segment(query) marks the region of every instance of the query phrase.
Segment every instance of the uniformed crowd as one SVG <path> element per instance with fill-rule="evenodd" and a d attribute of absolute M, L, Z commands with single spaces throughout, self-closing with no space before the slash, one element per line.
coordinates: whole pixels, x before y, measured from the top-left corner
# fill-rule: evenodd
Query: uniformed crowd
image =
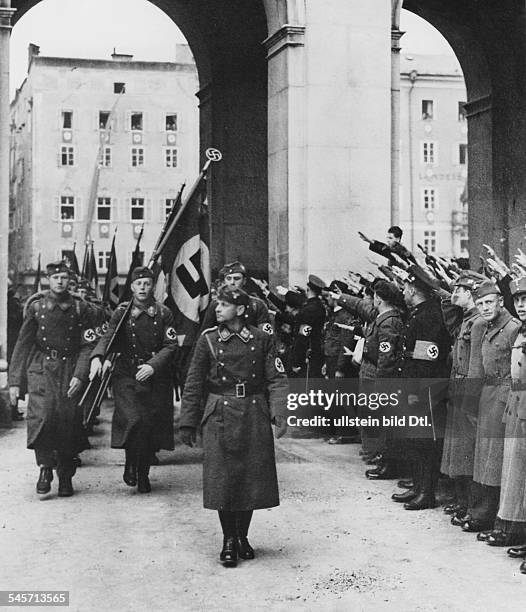
<path fill-rule="evenodd" d="M 247 537 L 253 510 L 279 505 L 272 427 L 276 438 L 285 434 L 288 380 L 300 379 L 307 387 L 319 380 L 354 381 L 363 394 L 396 387 L 402 398 L 396 416 L 425 416 L 426 426 L 414 429 L 367 426 L 356 428 L 333 426 L 324 431 L 328 443 L 337 444 L 361 440 L 363 460 L 372 466 L 365 473 L 370 480 L 398 478 L 402 491 L 391 496 L 407 510 L 432 509 L 441 497 L 453 525 L 491 546 L 508 546 L 509 556 L 526 559 L 526 257 L 520 250 L 511 270 L 489 248 L 481 270 L 469 270 L 464 261 L 426 255 L 421 263 L 401 244 L 402 229 L 391 227 L 385 243 L 359 235 L 384 260 L 376 264 L 375 274 L 353 272 L 328 284 L 311 274 L 305 287 L 269 288 L 267 282 L 250 277 L 241 262 L 228 263 L 221 269 L 196 342 L 189 357 L 179 348 L 172 312 L 153 298 L 154 274 L 148 266 L 133 270 L 130 299 L 112 312 L 80 295 L 64 262 L 48 265 L 49 290 L 32 296 L 25 305 L 23 323 L 10 361 L 9 380 L 12 404 L 27 390 L 28 448 L 33 449 L 40 470 L 36 493 L 49 494 L 55 468 L 59 481 L 58 496 L 73 496 L 72 478 L 79 463 L 78 454 L 89 446 L 89 426 L 77 403 L 84 388 L 111 368 L 111 387 L 115 402 L 110 446 L 125 450 L 124 482 L 142 493 L 150 492 L 149 470 L 159 449 L 174 449 L 174 381 L 181 387 L 180 435 L 183 443 L 193 447 L 200 432 L 204 454 L 203 467 L 204 507 L 218 511 L 224 537 L 220 558 L 225 566 L 235 566 L 238 560 L 255 558 Z M 331 417 L 342 415 L 342 408 L 333 408 Z M 359 416 L 367 417 L 368 407 L 359 408 Z M 109 359 L 109 347 L 117 360 Z"/>

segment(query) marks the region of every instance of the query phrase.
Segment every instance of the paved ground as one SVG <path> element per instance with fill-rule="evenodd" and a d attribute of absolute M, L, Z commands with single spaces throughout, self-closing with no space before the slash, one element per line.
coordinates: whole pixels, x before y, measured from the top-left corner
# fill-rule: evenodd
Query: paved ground
<path fill-rule="evenodd" d="M 278 509 L 256 511 L 250 537 L 258 558 L 227 570 L 217 562 L 221 539 L 216 513 L 201 509 L 200 451 L 179 446 L 174 453 L 160 453 L 162 465 L 151 469 L 154 491 L 149 495 L 138 495 L 121 481 L 123 453 L 108 448 L 109 412 L 106 408 L 100 433 L 92 439 L 94 448 L 83 454 L 84 465 L 75 476 L 76 495 L 72 498 L 57 498 L 55 481 L 51 494 L 40 498 L 33 492 L 37 473 L 30 451 L 25 450 L 25 425 L 0 433 L 0 560 L 0 589 L 70 590 L 71 610 L 91 611 L 312 610 L 400 610 L 419 611 L 524 610 L 526 578 L 518 572 L 519 562 L 507 558 L 505 550 L 488 547 L 450 525 L 440 509 L 411 513 L 390 501 L 394 482 L 369 483 L 364 477 L 357 445 L 329 446 L 320 440 L 285 439 L 279 443 L 278 454 L 282 504 Z"/>

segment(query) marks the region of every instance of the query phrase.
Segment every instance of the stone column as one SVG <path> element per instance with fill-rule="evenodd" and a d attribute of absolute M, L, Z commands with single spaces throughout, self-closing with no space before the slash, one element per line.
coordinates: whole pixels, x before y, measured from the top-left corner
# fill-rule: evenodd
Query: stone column
<path fill-rule="evenodd" d="M 400 49 L 400 40 L 404 33 L 396 27 L 392 27 L 391 32 L 391 225 L 399 225 L 400 209 L 399 195 L 400 193 Z"/>
<path fill-rule="evenodd" d="M 6 358 L 7 338 L 7 300 L 8 266 L 9 214 L 9 161 L 10 157 L 9 118 L 10 112 L 9 89 L 9 51 L 11 27 L 11 18 L 16 9 L 10 8 L 10 0 L 0 0 L 0 358 Z"/>

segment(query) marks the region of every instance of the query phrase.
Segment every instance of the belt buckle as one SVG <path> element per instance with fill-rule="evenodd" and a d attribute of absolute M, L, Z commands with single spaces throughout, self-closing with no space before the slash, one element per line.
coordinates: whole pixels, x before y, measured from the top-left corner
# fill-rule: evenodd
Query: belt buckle
<path fill-rule="evenodd" d="M 56 349 L 52 349 L 51 348 L 50 353 L 51 358 L 55 360 L 58 359 L 58 351 Z"/>
<path fill-rule="evenodd" d="M 236 387 L 236 398 L 245 398 L 245 383 L 237 383 L 235 389 Z"/>

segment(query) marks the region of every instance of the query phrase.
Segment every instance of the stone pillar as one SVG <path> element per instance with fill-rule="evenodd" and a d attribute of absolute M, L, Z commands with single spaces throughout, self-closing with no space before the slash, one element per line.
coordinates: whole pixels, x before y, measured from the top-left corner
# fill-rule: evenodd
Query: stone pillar
<path fill-rule="evenodd" d="M 11 18 L 16 9 L 10 8 L 10 0 L 0 0 L 0 358 L 6 358 L 7 334 L 7 300 L 8 266 L 9 216 L 9 161 L 10 157 L 9 118 L 10 113 L 9 90 L 9 50 L 11 27 Z"/>
<path fill-rule="evenodd" d="M 400 40 L 404 33 L 394 26 L 391 30 L 391 225 L 399 225 L 400 211 L 400 118 Z"/>

